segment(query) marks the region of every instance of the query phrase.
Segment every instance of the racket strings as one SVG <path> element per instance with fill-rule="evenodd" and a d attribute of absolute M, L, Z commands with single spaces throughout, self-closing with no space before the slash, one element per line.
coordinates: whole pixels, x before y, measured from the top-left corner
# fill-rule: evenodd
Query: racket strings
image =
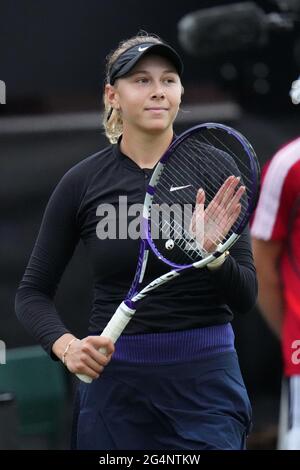
<path fill-rule="evenodd" d="M 220 188 L 222 183 L 220 182 L 220 178 L 218 178 L 218 181 L 214 182 L 213 177 L 211 174 L 209 184 L 211 186 L 206 186 L 205 190 L 206 196 L 206 206 L 211 202 Z M 215 163 L 213 159 L 211 159 L 211 168 L 213 168 L 217 171 L 220 172 L 220 167 Z M 224 168 L 224 175 L 226 175 L 225 171 L 226 173 L 227 171 L 227 177 L 235 173 L 233 172 L 228 173 L 228 169 Z M 241 203 L 246 207 L 247 206 L 247 202 L 241 199 Z M 236 172 L 235 176 L 239 176 L 239 173 Z M 225 196 L 227 195 L 227 191 L 226 190 Z M 226 176 L 224 176 L 225 180 Z M 188 158 L 187 154 L 186 157 Z M 241 184 L 238 185 L 241 186 Z"/>
<path fill-rule="evenodd" d="M 214 168 L 217 174 L 218 173 L 220 172 L 220 166 L 214 160 L 213 158 L 210 162 L 210 168 Z M 194 144 L 200 144 L 197 142 L 192 142 L 192 145 L 195 145 L 196 151 L 197 153 L 197 151 L 203 155 L 204 155 L 203 149 L 200 147 Z M 243 182 L 245 182 L 247 187 L 250 183 L 251 185 L 251 181 L 244 173 L 243 178 Z M 240 175 L 239 171 L 238 173 L 236 172 L 235 176 L 240 176 Z M 236 159 L 236 157 L 235 155 L 231 153 L 231 157 L 235 156 Z M 224 169 L 225 170 L 226 170 L 228 174 L 228 168 L 227 170 L 225 166 Z M 187 157 L 188 159 L 188 156 Z"/>
<path fill-rule="evenodd" d="M 164 236 L 164 238 L 168 238 L 172 236 L 171 232 L 176 232 L 173 236 L 178 246 L 186 250 L 187 243 L 185 242 L 190 242 L 191 237 L 192 233 L 191 230 L 187 230 L 187 227 L 190 227 L 190 223 L 192 218 L 192 211 L 190 211 L 189 218 L 189 224 L 186 223 L 186 211 L 176 210 L 176 205 L 173 204 L 172 207 L 174 215 L 174 218 L 171 223 L 168 219 L 170 219 L 170 215 L 168 210 L 164 211 L 163 207 L 157 210 L 161 211 L 163 218 L 163 223 L 158 224 L 154 224 L 159 227 Z M 223 232 L 219 228 L 219 224 L 222 224 L 222 220 L 213 214 L 216 211 L 212 211 L 211 217 L 214 222 L 214 238 L 218 237 L 218 243 L 222 242 L 224 238 Z M 207 226 L 211 226 L 213 221 L 207 220 L 206 223 Z M 194 248 L 194 253 L 199 257 L 199 251 Z M 188 249 L 191 250 L 191 243 L 188 243 Z M 155 219 L 153 216 L 151 221 L 155 223 Z M 176 219 L 180 221 L 180 225 L 176 220 Z M 205 221 L 200 219 L 200 223 Z M 157 232 L 156 234 L 155 234 L 157 239 Z M 203 247 L 200 248 L 203 250 Z"/>
<path fill-rule="evenodd" d="M 196 152 L 198 152 L 204 156 L 205 156 L 203 149 L 203 146 L 199 145 L 198 141 L 195 140 L 191 142 L 191 147 L 196 149 Z M 211 159 L 209 162 L 210 167 L 214 168 L 216 171 L 216 173 L 220 173 L 220 162 L 216 163 L 214 160 L 216 159 Z M 246 183 L 246 187 L 250 185 L 252 180 L 244 173 L 243 175 L 243 179 L 242 183 Z M 226 150 L 228 150 L 228 153 L 235 161 L 239 158 L 233 152 L 228 149 L 228 146 L 226 146 Z M 239 172 L 235 172 L 235 176 L 239 176 L 242 174 Z M 225 166 L 224 169 L 227 173 L 229 176 L 228 170 Z M 243 162 L 243 166 L 247 169 L 250 169 L 244 164 Z M 213 145 L 211 144 L 208 146 L 210 147 Z M 208 142 L 207 138 L 205 142 Z M 214 196 L 214 192 L 213 191 L 213 195 L 212 198 Z M 185 156 L 188 158 L 188 155 Z M 219 150 L 221 149 L 216 149 Z"/>
<path fill-rule="evenodd" d="M 171 226 L 165 222 L 160 225 L 161 231 L 166 233 L 166 238 L 169 239 L 170 237 L 169 232 L 170 234 L 170 227 L 175 234 L 174 240 L 177 242 L 176 245 L 179 249 L 181 249 L 185 256 L 188 256 L 191 261 L 193 262 L 201 257 L 202 253 L 194 245 L 194 239 L 184 230 L 182 230 L 182 226 L 176 222 Z M 180 258 L 179 256 L 176 258 Z"/>
<path fill-rule="evenodd" d="M 191 153 L 189 149 L 189 155 L 185 150 L 185 149 L 181 149 L 180 170 L 178 170 L 173 162 L 172 171 L 168 179 L 168 174 L 165 169 L 164 176 L 164 180 L 168 181 L 170 187 L 175 185 L 174 181 L 178 175 L 178 182 L 182 182 L 182 178 L 184 167 L 190 170 Z M 207 187 L 206 189 L 206 193 L 208 196 L 208 201 L 212 200 L 220 186 L 220 183 L 216 183 L 215 186 L 211 175 L 210 182 L 211 188 Z M 193 175 L 189 174 L 189 178 L 190 184 L 196 187 L 200 188 L 199 183 L 199 179 L 194 178 Z M 220 168 L 212 159 L 210 166 L 220 173 Z M 171 199 L 165 192 L 165 187 L 162 188 L 162 185 L 156 189 L 164 192 L 164 197 L 167 197 L 170 201 Z M 203 173 L 203 161 L 199 161 L 199 173 Z M 203 151 L 199 148 L 197 148 L 197 153 L 205 155 Z M 197 163 L 197 158 L 192 162 L 195 166 Z M 228 170 L 223 169 L 227 171 L 228 176 L 233 173 L 228 173 Z M 202 182 L 204 177 L 201 177 Z M 238 174 L 235 175 L 238 176 Z"/>
<path fill-rule="evenodd" d="M 213 144 L 204 136 L 202 136 L 203 140 L 205 140 L 208 145 L 214 145 L 215 147 L 219 148 L 222 147 L 224 151 L 230 155 L 237 162 L 242 166 L 245 173 L 249 171 L 249 166 L 244 163 L 242 158 L 238 158 L 235 152 L 233 152 L 231 148 L 223 141 L 222 141 L 214 134 L 210 131 L 208 131 L 211 136 L 215 139 L 218 144 L 218 147 L 214 144 Z M 250 181 L 250 179 L 247 180 Z"/>
<path fill-rule="evenodd" d="M 182 172 L 181 170 L 181 174 L 173 164 L 172 167 L 172 174 L 169 176 L 165 171 L 164 178 L 164 183 L 168 182 L 168 186 L 173 186 L 175 179 L 174 174 L 180 178 L 179 182 L 182 182 Z M 174 197 L 172 201 L 171 193 L 166 192 L 165 188 L 166 184 L 158 186 L 157 191 L 161 199 L 165 200 L 169 203 L 174 203 Z M 217 182 L 214 186 L 210 180 L 213 191 L 206 188 L 206 195 L 209 195 L 205 200 L 209 202 L 212 200 L 216 193 L 220 188 L 221 184 Z M 187 163 L 185 161 L 185 157 L 191 161 L 190 155 L 186 155 L 186 152 L 183 152 L 181 162 L 181 169 L 182 171 L 185 165 L 188 169 Z M 194 178 L 189 178 L 189 181 L 192 181 L 193 185 L 199 188 L 199 177 L 197 182 Z M 225 195 L 228 193 L 226 191 Z M 215 214 L 212 212 L 213 216 Z M 203 177 L 200 178 L 203 180 Z M 193 194 L 193 198 L 195 197 Z M 197 159 L 196 162 L 197 164 Z M 203 173 L 203 169 L 202 170 Z"/>
<path fill-rule="evenodd" d="M 209 185 L 206 189 L 206 192 L 208 203 L 212 201 L 221 185 L 219 181 L 215 186 L 211 177 L 210 179 L 211 191 Z M 242 215 L 248 207 L 248 197 L 246 192 L 240 200 L 241 208 Z M 251 185 L 251 179 L 243 177 L 237 187 L 236 190 L 243 185 L 247 188 Z M 225 176 L 227 171 L 227 176 L 233 175 L 242 177 L 241 176 L 240 172 L 235 171 L 228 172 L 228 168 L 224 167 L 224 174 Z M 210 159 L 211 167 L 214 167 L 216 171 L 220 172 L 220 168 L 214 161 L 214 159 Z M 228 191 L 225 191 L 224 197 L 228 196 Z M 238 219 L 235 223 L 238 224 Z M 213 212 L 212 214 L 214 217 L 215 215 Z"/>
<path fill-rule="evenodd" d="M 202 258 L 205 253 L 205 251 L 199 242 L 199 245 L 196 240 L 191 231 L 186 229 L 181 221 L 182 213 L 180 212 L 174 214 L 174 218 L 170 222 L 170 213 L 161 207 L 158 210 L 162 217 L 161 221 L 157 222 L 158 217 L 151 217 L 151 224 L 152 238 L 157 240 L 161 235 L 161 238 L 167 240 L 171 238 L 176 244 L 178 248 L 182 250 L 183 254 L 188 256 L 191 261 L 195 261 Z M 215 238 L 218 234 L 218 244 L 224 239 L 223 233 L 218 232 L 218 225 L 214 229 Z M 155 228 L 159 229 L 155 232 Z M 176 221 L 180 219 L 180 222 Z"/>
<path fill-rule="evenodd" d="M 213 232 L 214 243 L 218 245 L 224 242 L 231 235 L 248 208 L 248 200 L 247 189 L 252 185 L 251 173 L 249 165 L 249 157 L 244 149 L 240 148 L 238 154 L 229 144 L 225 143 L 212 132 L 199 136 L 191 136 L 177 147 L 167 163 L 155 188 L 155 192 L 152 203 L 151 229 L 152 235 L 156 229 L 156 237 L 164 240 L 171 238 L 178 249 L 167 253 L 164 243 L 160 243 L 160 250 L 170 258 L 178 260 L 187 258 L 195 262 L 206 255 L 200 240 L 197 240 L 185 218 L 185 211 L 181 209 L 187 204 L 192 208 L 189 215 L 191 220 L 196 204 L 196 196 L 199 189 L 203 188 L 205 192 L 205 211 L 210 204 L 209 213 L 202 213 L 200 219 L 204 225 L 203 230 L 199 231 L 202 239 L 207 231 Z M 226 179 L 232 175 L 242 177 L 234 192 L 242 185 L 246 186 L 246 191 L 240 200 L 241 212 L 238 218 L 225 235 L 223 227 L 227 225 L 225 216 L 217 205 L 212 202 Z M 170 220 L 170 208 L 163 208 L 163 204 L 171 206 L 173 215 Z M 230 190 L 228 188 L 222 196 L 226 199 Z M 160 221 L 159 215 L 153 217 L 155 211 L 162 213 Z M 242 156 L 246 159 L 246 164 L 243 160 Z"/>
<path fill-rule="evenodd" d="M 162 233 L 164 239 L 169 239 L 171 236 L 174 241 L 175 240 L 178 246 L 184 247 L 186 243 L 192 239 L 195 240 L 195 236 L 191 229 L 191 223 L 192 215 L 188 214 L 185 210 L 181 211 L 180 209 L 176 212 L 173 205 L 174 218 L 170 222 L 170 211 L 160 206 L 157 210 L 157 217 L 152 217 L 151 221 L 153 225 L 151 229 L 152 231 L 152 238 L 158 238 L 159 234 Z M 216 221 L 214 223 L 214 235 L 218 237 L 218 243 L 222 242 L 224 238 L 223 232 L 219 228 L 220 220 L 215 216 Z M 210 219 L 206 222 L 200 219 L 199 223 L 204 222 L 203 233 L 203 237 L 205 232 L 205 225 L 209 225 L 211 223 Z M 162 221 L 157 222 L 160 212 L 162 216 Z M 160 229 L 156 232 L 154 232 L 154 227 Z M 203 247 L 200 247 L 201 251 L 205 251 Z M 187 221 L 187 216 L 190 216 L 188 222 Z M 197 250 L 194 251 L 199 254 Z"/>
<path fill-rule="evenodd" d="M 163 180 L 157 187 L 157 191 L 156 199 L 159 199 L 158 194 L 162 200 L 166 200 L 170 203 L 174 203 L 174 196 L 171 192 L 170 189 L 178 184 L 182 184 L 182 180 L 184 167 L 189 168 L 187 164 L 184 159 L 185 156 L 190 159 L 187 155 L 183 154 L 180 165 L 181 169 L 177 169 L 175 165 L 172 166 L 172 172 L 167 172 L 168 168 L 164 171 Z M 193 186 L 193 192 L 189 191 L 186 191 L 186 194 L 191 193 L 193 194 L 193 203 L 195 203 L 195 189 L 198 190 L 201 186 L 198 185 L 202 182 L 203 184 L 203 176 L 196 178 L 190 175 L 188 181 L 190 182 L 188 186 Z M 209 202 L 213 198 L 215 194 L 221 185 L 216 183 L 214 186 L 212 179 L 210 183 L 214 187 L 212 192 L 209 188 L 207 188 L 208 200 Z M 203 173 L 203 167 L 202 169 L 199 164 L 199 174 Z M 166 186 L 170 188 L 169 191 Z"/>
<path fill-rule="evenodd" d="M 188 231 L 182 227 L 182 224 L 177 222 L 175 218 L 172 223 L 167 222 L 163 221 L 159 223 L 159 227 L 161 230 L 161 232 L 165 234 L 165 238 L 168 239 L 172 236 L 172 239 L 177 242 L 177 246 L 185 251 L 186 248 L 187 243 L 190 251 L 191 250 L 199 257 L 199 249 L 194 247 L 192 249 L 192 244 L 194 241 L 194 239 Z"/>

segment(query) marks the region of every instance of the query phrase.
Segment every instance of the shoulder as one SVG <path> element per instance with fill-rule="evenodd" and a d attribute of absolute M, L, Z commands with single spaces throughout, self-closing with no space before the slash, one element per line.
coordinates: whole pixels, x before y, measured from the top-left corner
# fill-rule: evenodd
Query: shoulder
<path fill-rule="evenodd" d="M 293 202 L 299 193 L 300 183 L 300 137 L 280 148 L 272 158 L 265 166 L 262 173 L 262 185 L 258 204 L 253 218 L 251 230 L 253 236 L 266 240 L 273 239 L 282 239 L 286 234 L 286 224 Z"/>
<path fill-rule="evenodd" d="M 100 151 L 88 156 L 70 168 L 62 177 L 57 186 L 59 188 L 62 186 L 71 189 L 75 188 L 79 190 L 84 188 L 87 184 L 88 185 L 91 178 L 95 173 L 99 173 L 105 166 L 111 164 L 111 159 L 113 152 L 113 145 L 109 145 Z"/>
<path fill-rule="evenodd" d="M 111 156 L 113 152 L 113 145 L 109 145 L 100 151 L 93 154 L 85 158 L 69 169 L 64 176 L 70 179 L 75 178 L 73 179 L 79 178 L 83 179 L 90 176 L 95 171 L 103 166 L 103 163 L 108 161 Z"/>
<path fill-rule="evenodd" d="M 275 201 L 285 202 L 285 195 L 287 195 L 287 199 L 294 198 L 299 193 L 300 183 L 300 137 L 287 144 L 278 150 L 271 160 L 266 164 L 263 170 L 261 194 L 260 199 L 266 199 L 271 197 Z"/>
<path fill-rule="evenodd" d="M 300 138 L 298 138 L 288 143 L 279 149 L 272 158 L 265 166 L 263 169 L 263 189 L 265 185 L 271 189 L 278 185 L 280 190 L 288 177 L 292 177 L 297 175 L 300 167 Z"/>
<path fill-rule="evenodd" d="M 85 158 L 69 169 L 61 178 L 57 184 L 52 194 L 51 199 L 63 201 L 73 201 L 76 205 L 84 196 L 95 174 L 99 175 L 102 171 L 105 165 L 109 165 L 111 161 L 111 157 L 113 152 L 113 145 L 109 145 L 108 147 Z"/>

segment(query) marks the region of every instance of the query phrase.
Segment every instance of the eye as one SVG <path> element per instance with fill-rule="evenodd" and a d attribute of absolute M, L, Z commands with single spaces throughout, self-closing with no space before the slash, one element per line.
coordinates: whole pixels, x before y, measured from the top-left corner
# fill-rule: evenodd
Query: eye
<path fill-rule="evenodd" d="M 170 84 L 176 83 L 176 78 L 174 77 L 167 77 L 164 79 L 165 83 Z"/>
<path fill-rule="evenodd" d="M 144 84 L 149 82 L 149 78 L 145 77 L 138 77 L 136 80 L 137 83 L 141 83 Z"/>

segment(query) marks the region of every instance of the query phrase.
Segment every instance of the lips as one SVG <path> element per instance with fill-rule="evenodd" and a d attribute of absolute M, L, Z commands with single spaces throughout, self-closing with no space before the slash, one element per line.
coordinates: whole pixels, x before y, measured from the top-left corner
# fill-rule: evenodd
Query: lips
<path fill-rule="evenodd" d="M 168 111 L 168 108 L 162 107 L 148 107 L 150 108 L 145 108 L 145 110 L 156 111 Z"/>

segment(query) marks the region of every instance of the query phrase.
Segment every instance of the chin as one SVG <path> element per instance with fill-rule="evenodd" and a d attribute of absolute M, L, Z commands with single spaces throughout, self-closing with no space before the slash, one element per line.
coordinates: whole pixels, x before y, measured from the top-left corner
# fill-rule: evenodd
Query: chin
<path fill-rule="evenodd" d="M 162 133 L 166 131 L 171 127 L 169 126 L 152 126 L 147 128 L 147 132 L 154 135 Z"/>
<path fill-rule="evenodd" d="M 172 126 L 172 122 L 160 121 L 157 120 L 156 122 L 146 123 L 148 124 L 144 127 L 150 132 L 160 132 L 164 131 L 168 129 Z"/>

